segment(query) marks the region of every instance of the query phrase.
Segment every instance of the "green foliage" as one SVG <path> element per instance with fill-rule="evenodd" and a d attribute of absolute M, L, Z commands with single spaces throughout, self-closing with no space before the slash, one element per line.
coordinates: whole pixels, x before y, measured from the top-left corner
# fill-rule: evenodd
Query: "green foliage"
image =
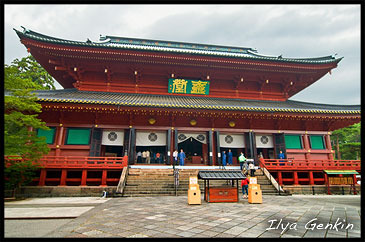
<path fill-rule="evenodd" d="M 353 125 L 340 129 L 336 130 L 332 132 L 331 139 L 333 143 L 333 147 L 335 150 L 337 159 L 350 159 L 354 160 L 357 159 L 361 159 L 361 122 L 360 122 Z M 338 140 L 338 148 L 337 145 L 337 138 Z"/>
<path fill-rule="evenodd" d="M 30 183 L 36 175 L 36 171 L 41 167 L 37 164 L 34 164 L 30 161 L 23 161 L 21 162 L 12 162 L 12 164 L 5 168 L 4 173 L 5 178 L 6 176 L 5 185 L 5 190 L 11 190 L 17 188 L 18 188 L 22 185 L 26 185 Z"/>
<path fill-rule="evenodd" d="M 44 155 L 48 153 L 49 149 L 44 137 L 37 137 L 36 132 L 29 129 L 31 126 L 33 130 L 40 129 L 50 129 L 37 117 L 41 110 L 41 105 L 36 102 L 36 98 L 32 91 L 42 89 L 54 89 L 53 80 L 40 65 L 36 62 L 32 56 L 28 56 L 19 61 L 18 59 L 14 60 L 11 65 L 4 65 L 4 87 L 5 91 L 4 106 L 4 156 L 13 155 L 22 157 L 25 161 L 17 163 L 5 168 L 6 184 L 7 187 L 16 187 L 27 182 L 32 179 L 33 171 L 40 167 L 32 164 Z"/>
<path fill-rule="evenodd" d="M 16 59 L 11 63 L 18 68 L 18 76 L 24 79 L 31 79 L 32 83 L 38 86 L 37 89 L 50 89 L 54 90 L 55 88 L 54 84 L 54 80 L 50 74 L 37 62 L 36 61 L 33 56 L 29 55 L 30 56 L 25 57 L 20 60 Z"/>

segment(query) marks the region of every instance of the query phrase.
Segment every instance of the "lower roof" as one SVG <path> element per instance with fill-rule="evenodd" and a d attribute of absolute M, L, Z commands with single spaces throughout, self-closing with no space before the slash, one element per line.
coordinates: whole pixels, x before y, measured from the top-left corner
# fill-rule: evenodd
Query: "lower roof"
<path fill-rule="evenodd" d="M 75 88 L 69 89 L 35 91 L 38 101 L 43 102 L 68 103 L 91 104 L 97 104 L 123 106 L 136 107 L 174 108 L 200 109 L 211 110 L 248 111 L 271 112 L 281 112 L 312 113 L 347 114 L 360 114 L 361 105 L 336 105 L 312 103 L 289 100 L 285 101 L 252 100 L 248 99 L 217 98 L 205 97 L 197 97 L 178 95 L 164 95 L 146 94 L 124 93 L 103 92 L 89 91 L 81 91 Z"/>

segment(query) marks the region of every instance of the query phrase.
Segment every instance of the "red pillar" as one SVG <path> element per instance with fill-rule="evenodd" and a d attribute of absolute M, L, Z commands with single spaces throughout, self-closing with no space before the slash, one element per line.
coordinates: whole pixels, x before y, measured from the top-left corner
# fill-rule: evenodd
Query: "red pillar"
<path fill-rule="evenodd" d="M 313 172 L 311 171 L 309 171 L 309 183 L 310 185 L 314 185 L 314 183 Z"/>
<path fill-rule="evenodd" d="M 281 187 L 283 185 L 282 176 L 282 172 L 280 171 L 278 171 L 278 182 Z"/>
<path fill-rule="evenodd" d="M 39 183 L 38 186 L 45 186 L 46 175 L 47 173 L 46 174 L 46 169 L 42 168 L 41 170 Z"/>
<path fill-rule="evenodd" d="M 310 151 L 309 136 L 306 134 L 304 134 L 303 138 L 304 144 L 304 148 L 306 153 L 305 154 L 305 158 L 308 160 L 310 160 L 311 156 L 310 158 Z"/>
<path fill-rule="evenodd" d="M 62 145 L 63 134 L 64 132 L 64 127 L 62 126 L 60 126 L 58 130 L 58 138 L 56 144 L 55 156 L 60 156 L 61 151 L 59 147 Z"/>
<path fill-rule="evenodd" d="M 86 183 L 87 179 L 86 181 L 87 177 L 87 170 L 85 169 L 83 170 L 82 171 L 81 186 L 86 186 Z"/>
<path fill-rule="evenodd" d="M 298 175 L 296 171 L 294 171 L 293 174 L 294 181 L 294 185 L 299 185 L 298 179 Z"/>
<path fill-rule="evenodd" d="M 101 186 L 107 186 L 106 179 L 107 181 L 107 170 L 103 170 L 102 173 L 102 177 Z"/>
<path fill-rule="evenodd" d="M 66 186 L 67 171 L 66 169 L 62 169 L 61 176 L 61 178 L 59 186 Z"/>
<path fill-rule="evenodd" d="M 332 148 L 330 140 L 330 135 L 328 134 L 323 138 L 325 138 L 325 142 L 327 150 L 332 151 Z M 330 160 L 334 160 L 333 154 L 332 152 L 328 154 L 328 159 Z"/>

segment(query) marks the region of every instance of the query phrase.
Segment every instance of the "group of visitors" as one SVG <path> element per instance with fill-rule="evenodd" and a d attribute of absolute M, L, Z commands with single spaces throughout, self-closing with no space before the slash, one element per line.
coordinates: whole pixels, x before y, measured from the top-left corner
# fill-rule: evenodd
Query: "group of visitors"
<path fill-rule="evenodd" d="M 158 152 L 154 153 L 147 150 L 142 152 L 140 151 L 137 152 L 137 163 L 145 163 L 150 164 L 151 162 L 151 158 L 152 158 L 154 162 L 160 163 L 162 160 L 162 155 Z"/>
<path fill-rule="evenodd" d="M 177 165 L 177 161 L 179 160 L 179 164 L 180 166 L 184 166 L 184 163 L 186 156 L 183 150 L 182 148 L 179 153 L 176 149 L 173 153 L 173 160 L 175 161 L 173 161 L 175 165 Z"/>
<path fill-rule="evenodd" d="M 228 152 L 228 154 L 226 154 L 226 151 L 223 151 L 222 156 L 222 164 L 223 166 L 230 165 L 228 166 L 233 165 L 233 152 L 232 154 L 231 149 L 229 149 Z M 228 157 L 228 165 L 227 163 L 227 155 Z"/>

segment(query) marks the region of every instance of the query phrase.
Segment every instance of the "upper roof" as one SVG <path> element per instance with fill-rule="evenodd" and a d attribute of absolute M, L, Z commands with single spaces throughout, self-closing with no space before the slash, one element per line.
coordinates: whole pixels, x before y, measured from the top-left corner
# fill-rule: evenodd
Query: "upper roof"
<path fill-rule="evenodd" d="M 68 40 L 53 37 L 41 34 L 25 28 L 22 25 L 23 31 L 21 31 L 14 29 L 20 38 L 24 37 L 44 42 L 67 45 L 102 48 L 121 49 L 152 51 L 176 53 L 180 53 L 200 55 L 211 56 L 227 57 L 260 60 L 309 64 L 323 64 L 335 62 L 339 62 L 343 57 L 337 59 L 333 56 L 328 56 L 312 58 L 290 58 L 279 56 L 271 56 L 258 54 L 256 50 L 252 48 L 242 47 L 220 46 L 216 45 L 169 41 L 144 39 L 109 36 L 100 36 L 99 41 L 92 41 L 88 39 L 85 42 Z"/>
<path fill-rule="evenodd" d="M 245 99 L 219 98 L 172 95 L 159 95 L 147 94 L 125 93 L 82 91 L 75 88 L 71 89 L 49 90 L 36 91 L 37 101 L 46 102 L 73 103 L 90 104 L 96 104 L 113 105 L 137 107 L 172 108 L 184 108 L 195 109 L 218 110 L 243 111 L 277 112 L 314 113 L 345 114 L 360 114 L 361 105 L 337 105 L 310 103 L 290 100 L 284 101 L 251 100 Z"/>

